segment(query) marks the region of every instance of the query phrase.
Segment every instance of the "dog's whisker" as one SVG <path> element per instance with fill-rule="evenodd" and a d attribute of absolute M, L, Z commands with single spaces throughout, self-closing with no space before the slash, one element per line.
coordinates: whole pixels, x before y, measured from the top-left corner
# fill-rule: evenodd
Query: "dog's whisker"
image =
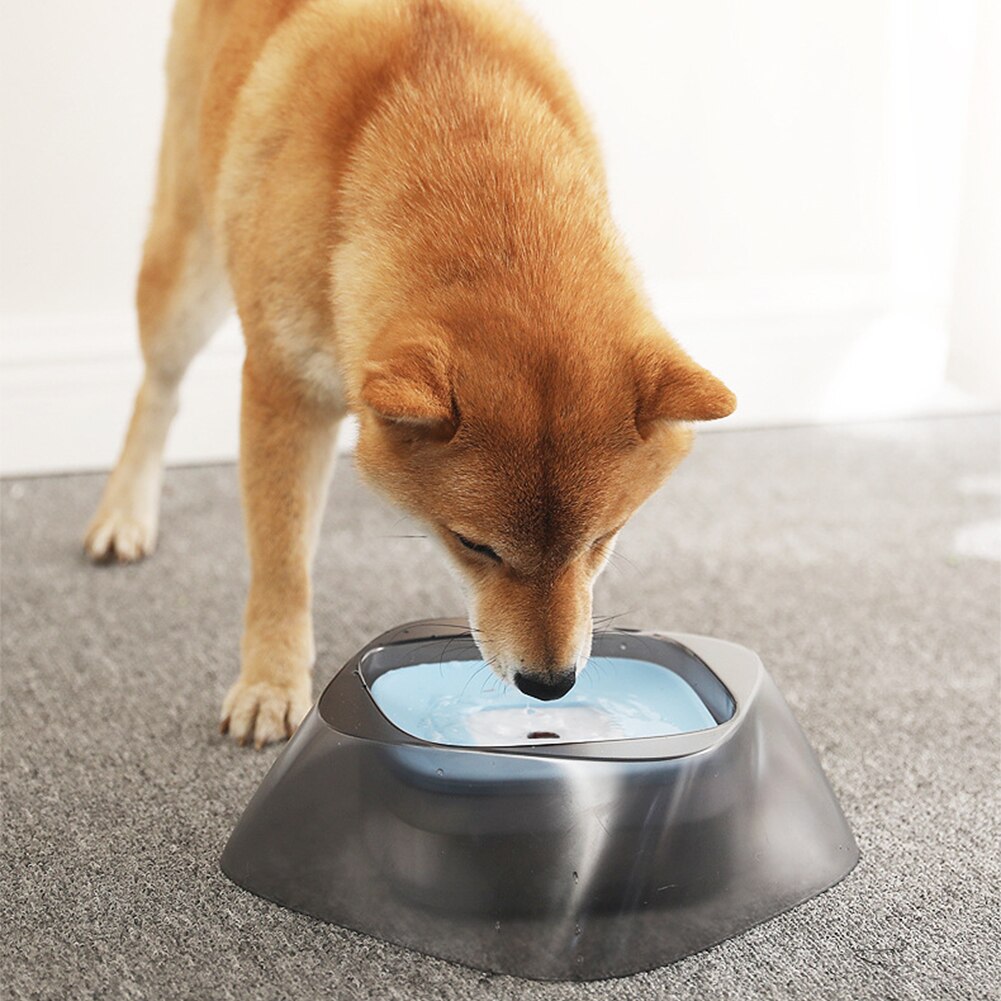
<path fill-rule="evenodd" d="M 637 573 L 641 572 L 639 567 L 633 560 L 621 553 L 614 550 L 608 554 L 608 563 L 621 573 L 626 572 L 621 565 L 623 562 L 628 565 L 631 570 Z"/>
<path fill-rule="evenodd" d="M 449 637 L 444 646 L 439 661 L 439 668 L 443 665 L 447 653 L 450 647 L 456 642 L 464 638 L 460 635 Z"/>
<path fill-rule="evenodd" d="M 632 615 L 635 609 L 599 616 L 592 616 L 592 622 L 596 624 L 600 624 L 604 626 L 609 623 L 628 615 Z"/>
<path fill-rule="evenodd" d="M 488 664 L 485 663 L 470 675 L 460 691 L 459 695 L 460 699 L 464 695 L 466 690 L 469 685 L 480 673 L 489 668 Z"/>

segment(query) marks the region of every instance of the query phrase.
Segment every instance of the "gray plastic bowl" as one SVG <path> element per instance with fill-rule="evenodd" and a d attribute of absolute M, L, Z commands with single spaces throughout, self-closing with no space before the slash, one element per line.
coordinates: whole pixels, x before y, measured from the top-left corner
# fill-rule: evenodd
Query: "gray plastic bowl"
<path fill-rule="evenodd" d="M 473 676 L 482 662 L 464 620 L 415 622 L 387 632 L 367 645 L 338 672 L 262 782 L 225 846 L 221 869 L 239 885 L 278 904 L 430 954 L 485 970 L 547 980 L 589 980 L 647 970 L 713 945 L 814 896 L 843 878 L 859 859 L 857 845 L 812 750 L 757 655 L 736 644 L 701 636 L 617 630 L 595 635 L 591 661 L 572 693 L 557 703 L 535 703 L 506 687 L 483 685 L 490 671 Z M 615 667 L 629 660 L 645 687 L 635 720 Z M 494 730 L 507 735 L 492 746 L 483 746 Z"/>

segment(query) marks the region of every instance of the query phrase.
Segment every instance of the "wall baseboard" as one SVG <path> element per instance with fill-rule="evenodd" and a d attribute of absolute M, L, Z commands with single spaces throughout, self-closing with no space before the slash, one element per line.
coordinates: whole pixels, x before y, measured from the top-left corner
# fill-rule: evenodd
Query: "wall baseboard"
<path fill-rule="evenodd" d="M 37 474 L 111 468 L 116 460 L 142 371 L 134 319 L 126 313 L 103 316 L 56 316 L 4 321 L 0 329 L 0 474 Z M 240 372 L 243 350 L 236 321 L 228 323 L 193 364 L 181 392 L 181 409 L 171 433 L 167 454 L 168 463 L 179 464 L 231 461 L 235 456 L 238 434 Z"/>
<path fill-rule="evenodd" d="M 849 421 L 983 411 L 984 403 L 950 388 L 945 381 L 947 346 L 944 308 L 932 304 L 911 312 L 892 308 L 885 276 L 780 277 L 766 281 L 652 284 L 652 300 L 674 335 L 698 361 L 720 376 L 738 395 L 740 405 L 734 416 L 706 427 L 716 429 Z M 41 474 L 110 468 L 116 458 L 142 370 L 131 313 L 111 313 L 107 315 L 0 317 L 0 475 Z M 235 317 L 225 326 L 193 365 L 183 386 L 181 410 L 171 434 L 166 458 L 170 465 L 233 461 L 237 453 L 240 368 L 244 349 Z M 351 448 L 354 428 L 346 427 L 340 447 Z"/>

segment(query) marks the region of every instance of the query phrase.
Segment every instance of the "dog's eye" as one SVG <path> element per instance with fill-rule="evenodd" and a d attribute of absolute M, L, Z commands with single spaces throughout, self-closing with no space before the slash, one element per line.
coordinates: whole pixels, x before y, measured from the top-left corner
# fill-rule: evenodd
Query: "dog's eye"
<path fill-rule="evenodd" d="M 466 548 L 472 551 L 483 555 L 496 562 L 502 562 L 501 557 L 490 547 L 484 544 L 477 543 L 470 540 L 458 533 L 453 532 L 458 541 Z"/>

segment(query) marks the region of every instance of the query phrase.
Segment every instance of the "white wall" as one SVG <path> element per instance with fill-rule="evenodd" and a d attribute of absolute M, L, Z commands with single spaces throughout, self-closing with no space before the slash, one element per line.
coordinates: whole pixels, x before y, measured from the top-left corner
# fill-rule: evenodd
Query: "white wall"
<path fill-rule="evenodd" d="M 667 324 L 696 357 L 733 384 L 742 406 L 726 424 L 829 420 L 932 412 L 983 405 L 946 385 L 945 374 L 963 178 L 970 175 L 966 134 L 975 30 L 974 0 L 844 0 L 834 5 L 785 0 L 617 0 L 529 0 L 573 71 L 603 135 L 616 213 Z M 131 311 L 132 287 L 150 194 L 163 97 L 161 71 L 170 4 L 165 0 L 132 4 L 53 0 L 7 6 L 1 16 L 0 93 L 5 150 L 0 206 L 0 467 L 4 472 L 102 467 L 112 462 L 139 372 Z M 232 323 L 194 366 L 168 454 L 174 462 L 235 455 L 240 343 Z M 997 197 L 991 184 L 967 192 L 963 219 L 986 217 L 982 200 Z M 994 36 L 981 42 L 997 62 L 1001 51 Z M 980 73 L 976 87 L 996 86 L 996 75 Z M 979 327 L 998 331 L 997 305 L 993 316 Z"/>
<path fill-rule="evenodd" d="M 979 8 L 979 22 L 966 149 L 950 329 L 949 375 L 959 384 L 996 403 L 1001 403 L 1001 328 L 1001 198 L 997 194 L 1001 172 L 1001 4 L 983 2 Z"/>
<path fill-rule="evenodd" d="M 162 68 L 172 0 L 143 0 L 137 3 L 61 0 L 38 3 L 23 1 L 4 5 L 0 18 L 0 114 L 4 166 L 0 178 L 0 469 L 4 472 L 107 467 L 115 458 L 140 372 L 132 307 L 134 282 L 151 194 L 164 97 Z M 231 456 L 235 450 L 240 348 L 238 332 L 232 327 L 199 362 L 184 393 L 184 412 L 171 442 L 170 454 L 176 461 Z"/>
<path fill-rule="evenodd" d="M 695 356 L 732 382 L 740 401 L 737 415 L 722 424 L 854 419 L 949 411 L 984 405 L 946 383 L 946 365 L 977 6 L 965 0 L 843 0 L 836 4 L 784 0 L 618 1 L 613 18 L 575 0 L 536 0 L 532 4 L 574 69 L 605 140 L 615 206 L 665 321 Z M 968 204 L 970 219 L 979 219 L 994 192 L 983 188 Z M 981 101 L 998 106 L 1001 96 L 983 79 Z M 982 48 L 1001 59 L 999 39 L 985 33 Z M 1001 312 L 990 317 L 994 337 L 1001 335 Z"/>

